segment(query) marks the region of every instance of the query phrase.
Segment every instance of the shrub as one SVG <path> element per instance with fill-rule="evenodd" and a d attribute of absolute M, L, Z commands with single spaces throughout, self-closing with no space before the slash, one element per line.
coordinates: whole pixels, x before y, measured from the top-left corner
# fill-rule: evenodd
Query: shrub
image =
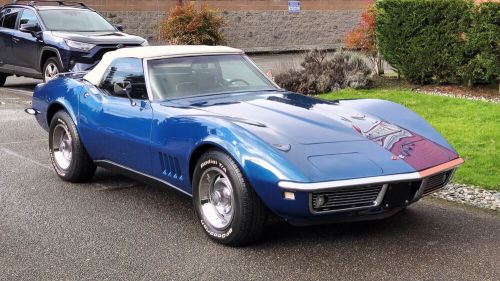
<path fill-rule="evenodd" d="M 286 72 L 279 74 L 275 77 L 275 81 L 282 87 L 291 91 L 311 95 L 329 92 L 348 87 L 359 88 L 367 86 L 368 82 L 367 76 L 371 73 L 370 69 L 362 58 L 358 55 L 354 53 L 345 51 L 339 51 L 333 54 L 331 58 L 327 58 L 327 51 L 313 50 L 306 55 L 304 60 L 301 64 L 303 69 L 299 70 L 292 69 Z"/>
<path fill-rule="evenodd" d="M 197 9 L 193 3 L 189 3 L 177 6 L 171 10 L 169 15 L 161 25 L 161 36 L 168 44 L 203 45 L 219 45 L 224 44 L 225 40 L 222 34 L 222 28 L 225 24 L 223 17 L 217 14 L 216 11 L 210 10 L 203 6 L 201 8 Z"/>
<path fill-rule="evenodd" d="M 465 64 L 460 68 L 459 73 L 463 80 L 471 86 L 475 83 L 489 83 L 493 82 L 500 77 L 500 3 L 483 3 L 477 7 L 474 14 L 473 23 L 466 37 L 465 50 L 465 54 L 467 59 Z"/>
<path fill-rule="evenodd" d="M 474 6 L 473 2 L 468 0 L 386 0 L 377 2 L 376 33 L 378 45 L 383 57 L 387 61 L 410 81 L 421 84 L 433 82 L 459 82 L 461 79 L 457 70 L 466 62 L 465 51 L 465 36 L 471 23 Z"/>
<path fill-rule="evenodd" d="M 361 18 L 359 25 L 349 32 L 347 34 L 345 38 L 345 44 L 346 48 L 353 50 L 359 50 L 365 54 L 371 62 L 372 66 L 378 76 L 379 75 L 384 74 L 383 60 L 381 59 L 376 43 L 375 24 L 375 20 L 376 10 L 374 4 L 368 6 L 366 10 L 362 13 Z"/>

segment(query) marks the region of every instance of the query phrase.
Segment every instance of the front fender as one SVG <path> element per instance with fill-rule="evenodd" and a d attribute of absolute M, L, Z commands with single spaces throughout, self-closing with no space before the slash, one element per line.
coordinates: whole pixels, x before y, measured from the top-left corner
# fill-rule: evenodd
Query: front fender
<path fill-rule="evenodd" d="M 182 168 L 182 182 L 179 177 L 166 179 L 174 185 L 191 194 L 192 192 L 190 172 L 190 165 L 192 161 L 197 161 L 193 155 L 200 147 L 208 145 L 218 147 L 232 157 L 241 169 L 247 180 L 267 206 L 272 206 L 272 199 L 282 195 L 277 183 L 284 179 L 302 182 L 308 179 L 284 156 L 285 152 L 278 150 L 244 128 L 230 121 L 213 116 L 182 115 L 185 111 L 171 107 L 166 110 L 153 103 L 153 107 L 157 109 L 152 128 L 151 147 L 153 154 L 153 173 L 160 178 L 165 178 L 159 171 L 160 165 L 157 161 L 156 153 L 165 154 L 178 159 Z M 158 111 L 167 112 L 170 114 L 166 115 Z"/>
<path fill-rule="evenodd" d="M 227 122 L 227 124 L 213 131 L 195 145 L 195 149 L 203 145 L 212 145 L 220 148 L 231 156 L 238 164 L 244 175 L 259 197 L 269 209 L 278 214 L 283 210 L 290 209 L 290 206 L 283 206 L 291 203 L 282 199 L 282 191 L 277 184 L 281 179 L 287 179 L 294 181 L 303 182 L 307 180 L 306 176 L 300 173 L 298 169 L 281 154 L 286 153 L 278 150 L 257 137 L 250 132 L 243 128 L 234 124 Z M 307 198 L 297 198 L 297 200 L 307 200 Z"/>
<path fill-rule="evenodd" d="M 420 116 L 411 110 L 399 104 L 390 101 L 375 99 L 358 99 L 356 100 L 341 100 L 342 104 L 362 112 L 377 116 L 382 119 L 418 134 L 456 153 L 456 150 L 443 138 L 440 133 L 436 130 Z"/>

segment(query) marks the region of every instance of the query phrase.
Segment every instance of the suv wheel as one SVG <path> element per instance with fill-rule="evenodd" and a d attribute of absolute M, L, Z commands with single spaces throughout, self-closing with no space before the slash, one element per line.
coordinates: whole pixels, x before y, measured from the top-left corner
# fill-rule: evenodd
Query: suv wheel
<path fill-rule="evenodd" d="M 2 73 L 0 73 L 0 87 L 3 87 L 6 81 L 7 75 Z"/>
<path fill-rule="evenodd" d="M 60 73 L 61 73 L 62 68 L 59 63 L 57 58 L 55 57 L 49 57 L 51 58 L 47 59 L 45 63 L 43 68 L 43 72 L 44 82 L 47 82 L 51 80 Z"/>

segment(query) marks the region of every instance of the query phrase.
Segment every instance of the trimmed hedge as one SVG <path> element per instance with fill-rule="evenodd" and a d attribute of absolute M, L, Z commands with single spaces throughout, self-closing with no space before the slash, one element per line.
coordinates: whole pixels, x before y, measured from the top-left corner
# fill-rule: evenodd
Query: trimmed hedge
<path fill-rule="evenodd" d="M 500 41 L 499 30 L 499 3 L 485 3 L 477 6 L 470 0 L 385 0 L 377 2 L 376 32 L 379 48 L 384 58 L 403 75 L 410 81 L 421 84 L 436 82 L 461 83 L 493 82 L 499 75 L 498 68 L 500 63 L 498 54 Z"/>
<path fill-rule="evenodd" d="M 488 83 L 492 82 L 500 77 L 500 3 L 494 3 L 486 2 L 476 7 L 474 14 L 473 23 L 468 33 L 465 48 L 466 63 L 460 68 L 459 73 L 465 82 L 470 85 L 477 83 Z"/>

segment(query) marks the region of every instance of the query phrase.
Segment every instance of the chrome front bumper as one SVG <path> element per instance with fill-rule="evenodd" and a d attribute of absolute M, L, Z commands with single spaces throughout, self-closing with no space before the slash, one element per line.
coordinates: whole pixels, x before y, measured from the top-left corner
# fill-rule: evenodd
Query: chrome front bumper
<path fill-rule="evenodd" d="M 438 190 L 445 186 L 451 179 L 455 170 L 464 161 L 460 158 L 448 162 L 419 172 L 344 180 L 326 182 L 310 183 L 300 183 L 284 181 L 280 182 L 279 186 L 284 190 L 295 192 L 309 192 L 309 209 L 312 214 L 324 214 L 351 211 L 364 210 L 376 207 L 391 208 L 405 206 L 417 201 L 422 197 Z M 318 207 L 318 201 L 326 201 L 324 205 Z"/>

